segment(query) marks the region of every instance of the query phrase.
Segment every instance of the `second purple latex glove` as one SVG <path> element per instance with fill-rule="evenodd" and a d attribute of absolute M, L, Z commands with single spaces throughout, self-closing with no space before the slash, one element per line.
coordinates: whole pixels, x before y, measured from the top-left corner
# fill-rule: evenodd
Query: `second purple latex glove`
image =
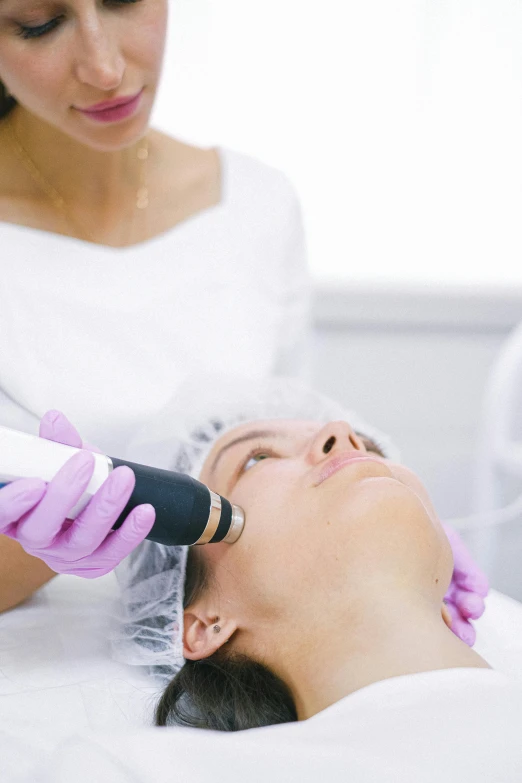
<path fill-rule="evenodd" d="M 149 533 L 155 521 L 155 509 L 149 504 L 138 505 L 132 510 L 118 530 L 113 531 L 112 527 L 124 509 L 134 488 L 135 478 L 131 469 L 122 465 L 113 471 L 74 521 L 68 520 L 66 515 L 84 493 L 94 470 L 94 457 L 86 447 L 73 425 L 59 411 L 48 411 L 41 420 L 39 436 L 84 450 L 69 459 L 48 485 L 40 479 L 19 479 L 0 490 L 0 533 L 18 541 L 26 552 L 41 559 L 56 573 L 71 574 L 87 578 L 96 578 L 113 570 Z"/>
<path fill-rule="evenodd" d="M 459 638 L 472 648 L 476 640 L 476 633 L 470 620 L 480 618 L 485 610 L 484 599 L 489 591 L 489 583 L 485 574 L 474 561 L 470 553 L 459 534 L 450 526 L 443 524 L 444 529 L 452 549 L 454 561 L 454 569 L 451 583 L 444 599 L 452 620 L 451 629 Z"/>

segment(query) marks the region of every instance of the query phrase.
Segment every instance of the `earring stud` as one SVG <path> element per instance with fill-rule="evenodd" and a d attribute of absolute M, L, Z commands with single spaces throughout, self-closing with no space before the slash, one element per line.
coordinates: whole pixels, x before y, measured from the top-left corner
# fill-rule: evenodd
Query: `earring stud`
<path fill-rule="evenodd" d="M 217 624 L 213 626 L 213 629 L 214 633 L 219 633 L 221 629 L 219 625 L 218 626 Z"/>

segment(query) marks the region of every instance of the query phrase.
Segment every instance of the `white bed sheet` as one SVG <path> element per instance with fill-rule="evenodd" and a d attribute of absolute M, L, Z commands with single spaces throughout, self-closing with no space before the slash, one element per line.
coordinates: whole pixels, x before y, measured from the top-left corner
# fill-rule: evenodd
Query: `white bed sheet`
<path fill-rule="evenodd" d="M 58 734 L 77 729 L 107 729 L 149 725 L 158 688 L 142 668 L 123 665 L 111 659 L 108 639 L 112 610 L 118 594 L 115 576 L 111 574 L 96 580 L 85 580 L 69 576 L 58 576 L 23 605 L 0 616 L 0 728 L 16 720 L 26 720 L 31 714 L 34 721 L 52 725 L 49 731 Z"/>
<path fill-rule="evenodd" d="M 236 733 L 214 732 L 177 728 L 162 730 L 146 728 L 125 732 L 74 737 L 62 744 L 53 755 L 45 770 L 36 770 L 28 783 L 175 783 L 304 783 L 420 783 L 520 783 L 522 776 L 522 684 L 493 669 L 455 668 L 395 677 L 367 686 L 348 696 L 306 721 Z"/>
<path fill-rule="evenodd" d="M 117 585 L 114 575 L 91 581 L 65 576 L 57 577 L 24 605 L 0 616 L 0 726 L 3 782 L 26 781 L 30 769 L 45 764 L 51 752 L 63 740 L 76 733 L 124 731 L 151 725 L 154 704 L 159 694 L 158 685 L 141 669 L 117 663 L 110 658 L 108 636 L 112 605 L 117 599 Z M 475 625 L 477 632 L 476 649 L 493 668 L 522 683 L 522 603 L 493 590 L 486 600 L 486 613 Z"/>

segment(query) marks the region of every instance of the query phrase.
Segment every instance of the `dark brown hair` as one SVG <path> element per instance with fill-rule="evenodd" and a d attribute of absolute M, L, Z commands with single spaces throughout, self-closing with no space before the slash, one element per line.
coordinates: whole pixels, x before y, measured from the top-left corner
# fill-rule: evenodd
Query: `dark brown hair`
<path fill-rule="evenodd" d="M 285 683 L 264 665 L 245 656 L 231 652 L 225 646 L 207 658 L 197 661 L 187 660 L 183 667 L 169 683 L 161 697 L 155 712 L 155 725 L 160 726 L 174 725 L 225 731 L 236 731 L 298 720 L 296 709 L 291 693 Z M 185 583 L 184 608 L 188 607 L 212 585 L 203 557 L 195 548 L 190 548 L 188 556 Z"/>
<path fill-rule="evenodd" d="M 0 119 L 5 116 L 13 109 L 16 104 L 16 100 L 12 96 L 8 95 L 5 87 L 1 81 L 0 83 Z"/>

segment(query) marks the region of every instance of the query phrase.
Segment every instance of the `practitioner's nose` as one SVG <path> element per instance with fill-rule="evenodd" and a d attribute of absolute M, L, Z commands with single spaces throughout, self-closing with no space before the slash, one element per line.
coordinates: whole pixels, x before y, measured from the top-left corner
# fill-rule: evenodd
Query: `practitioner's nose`
<path fill-rule="evenodd" d="M 125 61 L 120 51 L 119 42 L 111 32 L 95 14 L 79 27 L 76 43 L 75 58 L 76 75 L 79 81 L 97 88 L 106 92 L 118 89 L 122 82 L 126 67 Z"/>
<path fill-rule="evenodd" d="M 356 450 L 366 453 L 366 449 L 362 441 L 346 421 L 336 421 L 325 424 L 314 437 L 310 446 L 309 458 L 312 463 L 315 464 L 325 459 L 325 456 L 334 453 Z"/>

